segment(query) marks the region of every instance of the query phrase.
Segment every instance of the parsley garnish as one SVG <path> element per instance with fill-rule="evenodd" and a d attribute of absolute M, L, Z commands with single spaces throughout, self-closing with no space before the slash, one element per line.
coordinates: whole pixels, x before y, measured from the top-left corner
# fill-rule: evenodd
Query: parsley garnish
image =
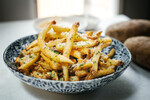
<path fill-rule="evenodd" d="M 52 58 L 49 59 L 52 61 Z"/>
<path fill-rule="evenodd" d="M 39 73 L 35 73 L 38 75 L 39 75 Z"/>
<path fill-rule="evenodd" d="M 79 65 L 81 66 L 85 65 L 83 64 L 85 63 L 81 64 Z"/>
<path fill-rule="evenodd" d="M 77 43 L 74 43 L 74 45 L 77 45 Z"/>
<path fill-rule="evenodd" d="M 54 51 L 54 53 L 59 54 L 59 52 L 58 51 Z"/>
<path fill-rule="evenodd" d="M 96 61 L 92 62 L 95 63 L 96 63 Z"/>
<path fill-rule="evenodd" d="M 52 74 L 51 77 L 54 77 L 55 75 L 56 74 Z"/>
<path fill-rule="evenodd" d="M 99 51 L 96 53 L 96 55 L 101 52 Z"/>

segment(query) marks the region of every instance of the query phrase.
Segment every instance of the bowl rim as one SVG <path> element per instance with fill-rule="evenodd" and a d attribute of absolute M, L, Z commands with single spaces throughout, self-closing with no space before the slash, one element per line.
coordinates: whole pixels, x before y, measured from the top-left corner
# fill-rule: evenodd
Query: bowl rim
<path fill-rule="evenodd" d="M 63 81 L 57 80 L 59 81 L 53 80 L 51 80 L 39 78 L 29 76 L 22 73 L 18 71 L 17 71 L 14 69 L 8 66 L 13 66 L 9 63 L 8 62 L 5 57 L 6 54 L 11 45 L 15 43 L 15 42 L 26 38 L 29 37 L 39 35 L 37 34 L 31 34 L 33 35 L 24 36 L 18 39 L 17 39 L 11 43 L 7 46 L 3 53 L 3 59 L 5 63 L 9 69 L 10 70 L 12 70 L 16 73 L 18 73 L 24 76 L 29 78 L 36 79 L 43 81 L 52 82 L 60 82 L 65 84 L 66 83 L 74 84 L 77 83 L 84 83 L 96 81 L 106 78 L 113 76 L 115 76 L 113 75 L 119 71 L 115 71 L 114 73 L 104 76 L 89 80 L 77 81 Z M 132 57 L 130 52 L 126 46 L 120 41 L 111 37 L 110 38 L 112 39 L 116 41 L 117 41 L 124 46 L 127 51 L 129 55 L 129 62 L 125 65 L 123 67 L 119 72 L 123 72 L 129 65 L 131 62 Z M 103 37 L 109 37 L 107 36 L 100 36 Z"/>

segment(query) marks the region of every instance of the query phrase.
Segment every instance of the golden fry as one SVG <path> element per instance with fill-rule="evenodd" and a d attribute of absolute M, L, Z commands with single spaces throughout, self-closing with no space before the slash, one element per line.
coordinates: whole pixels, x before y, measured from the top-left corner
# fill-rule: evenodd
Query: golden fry
<path fill-rule="evenodd" d="M 115 66 L 109 66 L 111 67 L 101 69 L 97 71 L 94 75 L 91 73 L 90 73 L 86 76 L 85 80 L 90 80 L 94 78 L 96 78 L 102 76 L 103 76 L 114 73 L 115 72 L 114 67 Z"/>
<path fill-rule="evenodd" d="M 60 66 L 59 68 L 60 64 L 55 61 L 51 58 L 50 59 L 46 57 L 42 52 L 41 54 L 42 58 L 49 64 L 52 69 L 56 70 L 60 70 Z"/>
<path fill-rule="evenodd" d="M 97 72 L 98 68 L 98 63 L 101 53 L 101 51 L 102 49 L 100 44 L 97 49 L 96 49 L 92 58 L 92 62 L 93 64 L 91 69 L 91 73 L 94 74 Z"/>
<path fill-rule="evenodd" d="M 79 77 L 77 76 L 70 76 L 70 81 L 79 81 Z"/>
<path fill-rule="evenodd" d="M 74 23 L 69 33 L 69 35 L 65 44 L 65 46 L 63 52 L 63 56 L 67 57 L 68 58 L 69 58 L 73 44 L 74 40 L 74 37 L 77 32 L 78 26 L 79 28 L 79 23 L 75 23 L 75 25 Z M 68 74 L 69 70 L 68 72 L 68 64 L 64 64 L 62 65 L 63 71 L 63 75 L 65 76 L 63 76 L 65 81 L 66 81 L 70 80 L 68 79 L 69 75 L 68 77 L 69 72 Z"/>
<path fill-rule="evenodd" d="M 32 54 L 30 53 L 35 53 L 40 51 L 40 48 L 37 46 L 36 46 L 32 48 L 27 51 L 26 54 L 30 54 L 28 53 Z"/>
<path fill-rule="evenodd" d="M 65 38 L 61 38 L 63 39 L 58 39 L 53 41 L 49 41 L 47 44 L 48 47 L 51 47 L 56 45 L 65 41 Z"/>
<path fill-rule="evenodd" d="M 87 75 L 88 73 L 88 71 L 86 70 L 77 70 L 76 72 L 75 70 L 75 75 L 79 77 L 82 77 Z"/>
<path fill-rule="evenodd" d="M 124 62 L 120 60 L 111 59 L 111 57 L 113 57 L 115 53 L 115 49 L 114 48 L 110 50 L 110 51 L 107 55 L 102 52 L 102 50 L 110 45 L 112 41 L 113 40 L 109 37 L 100 38 L 102 31 L 99 32 L 93 35 L 93 31 L 87 31 L 83 34 L 84 33 L 78 33 L 78 31 L 79 23 L 74 23 L 71 28 L 56 26 L 56 21 L 51 21 L 53 22 L 48 23 L 46 28 L 38 34 L 38 39 L 30 43 L 25 49 L 21 51 L 19 56 L 17 57 L 16 58 L 15 65 L 17 66 L 18 70 L 27 75 L 38 78 L 60 81 L 77 81 L 88 80 L 114 73 L 117 66 L 121 66 L 125 63 Z"/>
<path fill-rule="evenodd" d="M 37 40 L 35 40 L 29 44 L 25 49 L 28 50 L 33 47 L 36 46 L 37 46 Z"/>
<path fill-rule="evenodd" d="M 66 27 L 62 27 L 54 25 L 52 27 L 55 32 L 60 33 L 65 32 L 69 32 L 70 30 L 70 28 Z"/>
<path fill-rule="evenodd" d="M 26 58 L 26 59 L 23 63 L 18 69 L 21 70 L 25 71 L 28 70 L 29 67 L 32 66 L 33 62 L 34 63 L 38 60 L 40 56 L 39 55 L 41 54 L 37 53 L 34 53 L 32 54 Z"/>
<path fill-rule="evenodd" d="M 42 33 L 39 34 L 38 39 L 38 45 L 42 53 L 48 57 L 53 59 L 54 61 L 61 62 L 66 62 L 72 64 L 74 63 L 69 59 L 64 56 L 63 56 L 59 54 L 54 53 L 52 50 L 49 50 L 49 47 L 46 46 L 44 41 L 46 33 L 51 29 L 51 25 L 55 22 L 51 22 L 48 27 L 44 30 L 43 29 Z"/>
<path fill-rule="evenodd" d="M 98 44 L 98 41 L 96 40 L 92 40 L 94 41 L 82 41 L 76 42 L 74 43 L 72 48 L 74 49 L 87 48 L 92 47 Z M 56 49 L 59 50 L 63 50 L 65 45 L 65 43 L 60 43 L 56 45 Z"/>

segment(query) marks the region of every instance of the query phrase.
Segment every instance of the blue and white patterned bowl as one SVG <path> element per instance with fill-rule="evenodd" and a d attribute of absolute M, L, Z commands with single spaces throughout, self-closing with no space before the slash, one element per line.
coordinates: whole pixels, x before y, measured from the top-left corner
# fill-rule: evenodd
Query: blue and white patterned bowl
<path fill-rule="evenodd" d="M 30 43 L 38 37 L 38 34 L 35 35 L 27 36 L 17 40 L 10 44 L 6 49 L 3 54 L 3 58 L 8 67 L 13 73 L 16 76 L 20 79 L 27 84 L 32 86 L 38 88 L 49 91 L 53 92 L 62 93 L 76 93 L 86 91 L 93 90 L 98 87 L 103 86 L 107 84 L 111 81 L 112 81 L 121 75 L 131 62 L 131 55 L 128 49 L 119 41 L 112 38 L 112 43 L 109 47 L 105 48 L 102 52 L 106 54 L 108 53 L 111 48 L 115 48 L 115 54 L 113 58 L 114 59 L 116 59 L 124 61 L 126 63 L 122 66 L 117 66 L 115 73 L 109 75 L 94 79 L 90 80 L 80 81 L 76 81 L 72 82 L 68 81 L 61 81 L 49 80 L 37 78 L 31 77 L 23 74 L 17 71 L 16 72 L 16 67 L 14 64 L 15 58 L 19 55 L 20 51 L 24 49 L 26 45 Z"/>

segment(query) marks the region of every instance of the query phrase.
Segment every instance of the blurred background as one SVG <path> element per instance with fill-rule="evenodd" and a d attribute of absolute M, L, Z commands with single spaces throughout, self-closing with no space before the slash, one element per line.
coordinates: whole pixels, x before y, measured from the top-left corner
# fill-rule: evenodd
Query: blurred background
<path fill-rule="evenodd" d="M 65 25 L 67 26 L 65 27 L 71 27 L 72 23 L 79 21 L 80 23 L 79 31 L 92 30 L 97 31 L 101 29 L 105 32 L 107 26 L 108 26 L 113 23 L 124 21 L 131 19 L 150 19 L 150 12 L 149 14 L 150 5 L 149 7 L 150 1 L 148 0 L 1 0 L 0 3 L 0 22 L 6 22 L 22 20 L 34 20 L 34 23 L 33 28 L 38 32 L 42 29 L 47 25 L 48 21 L 55 19 L 60 26 Z"/>
<path fill-rule="evenodd" d="M 99 30 L 103 30 L 102 35 L 105 35 L 105 32 L 108 26 L 117 22 L 127 21 L 131 19 L 150 19 L 150 0 L 0 0 L 0 58 L 0 65 L 1 63 L 0 72 L 1 79 L 0 84 L 0 100 L 18 100 L 29 99 L 35 100 L 44 98 L 48 100 L 52 98 L 56 98 L 58 97 L 62 99 L 68 100 L 66 95 L 51 94 L 45 91 L 30 87 L 22 83 L 15 77 L 10 72 L 4 64 L 4 62 L 2 59 L 3 53 L 6 47 L 14 41 L 19 38 L 33 34 L 37 34 L 46 24 L 51 18 L 51 20 L 55 19 L 61 25 L 65 25 L 70 26 L 75 21 L 79 21 L 81 25 L 79 31 L 94 30 L 94 34 Z M 150 100 L 150 75 L 149 71 L 143 69 L 132 63 L 125 73 L 117 80 L 112 84 L 107 87 L 102 88 L 90 94 L 86 93 L 82 96 L 75 96 L 69 97 L 74 99 L 79 98 L 78 100 L 84 99 L 91 100 L 95 99 L 98 100 L 101 98 L 109 100 L 122 100 L 120 99 L 127 100 Z M 142 48 L 140 52 L 134 55 L 140 54 L 144 51 Z M 142 62 L 145 61 L 150 62 L 148 59 L 144 60 L 143 58 Z M 150 29 L 150 23 L 147 29 Z M 146 29 L 141 27 L 137 29 Z M 121 38 L 122 34 L 117 37 Z M 138 58 L 144 57 L 143 55 Z M 143 43 L 142 45 L 147 43 L 148 42 Z M 130 41 L 134 44 L 135 42 Z M 143 33 L 140 31 L 141 35 Z M 149 48 L 146 50 L 149 51 Z M 132 32 L 132 26 L 131 29 Z"/>
<path fill-rule="evenodd" d="M 0 3 L 0 20 L 1 22 L 4 21 L 21 20 L 39 18 L 49 17 L 58 16 L 63 16 L 78 15 L 82 15 L 86 14 L 94 16 L 99 18 L 110 17 L 114 16 L 118 14 L 124 14 L 131 18 L 150 19 L 150 13 L 149 9 L 150 9 L 149 3 L 150 5 L 150 0 L 1 0 Z"/>

